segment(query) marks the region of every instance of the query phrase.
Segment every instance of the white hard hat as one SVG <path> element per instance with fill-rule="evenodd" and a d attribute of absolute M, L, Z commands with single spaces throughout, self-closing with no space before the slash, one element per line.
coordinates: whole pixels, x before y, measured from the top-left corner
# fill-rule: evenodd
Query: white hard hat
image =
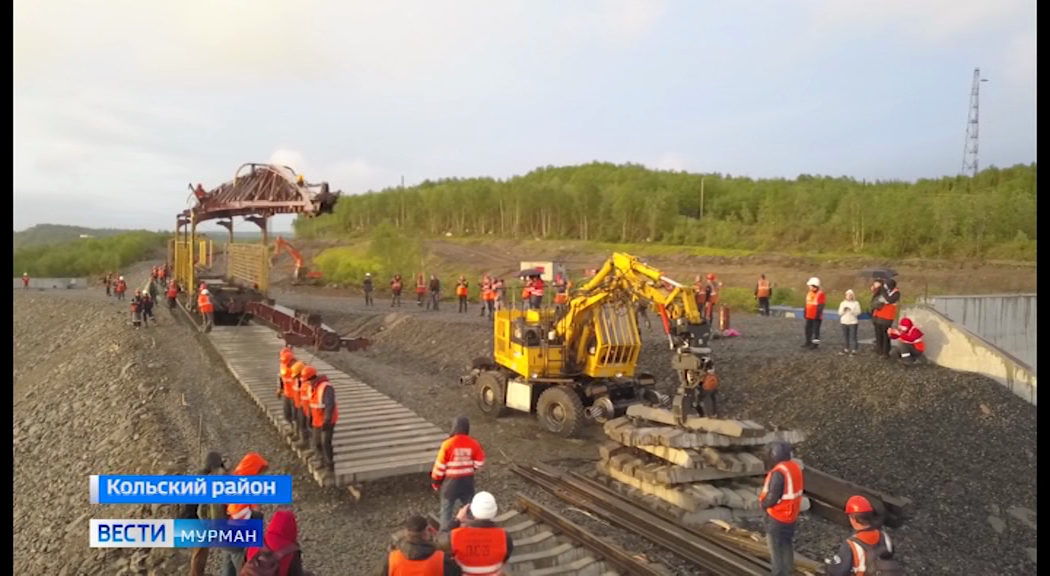
<path fill-rule="evenodd" d="M 201 292 L 201 294 L 207 295 L 211 293 L 207 290 L 209 289 L 203 289 Z"/>
<path fill-rule="evenodd" d="M 496 516 L 498 509 L 494 496 L 488 492 L 480 492 L 475 495 L 470 504 L 470 512 L 473 517 L 480 520 L 492 520 Z"/>
<path fill-rule="evenodd" d="M 124 280 L 124 278 L 121 274 L 118 279 L 120 280 Z"/>
<path fill-rule="evenodd" d="M 26 276 L 28 275 L 28 272 L 24 272 L 23 275 Z"/>
<path fill-rule="evenodd" d="M 807 286 L 814 286 L 819 288 L 821 286 L 820 279 L 816 277 L 812 277 L 807 281 Z"/>
<path fill-rule="evenodd" d="M 366 276 L 369 277 L 371 276 L 371 273 L 366 273 Z"/>

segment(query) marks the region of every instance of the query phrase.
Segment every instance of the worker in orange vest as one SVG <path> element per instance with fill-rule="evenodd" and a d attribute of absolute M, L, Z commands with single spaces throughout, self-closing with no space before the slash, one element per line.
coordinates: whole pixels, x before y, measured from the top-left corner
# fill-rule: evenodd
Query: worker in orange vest
<path fill-rule="evenodd" d="M 417 306 L 422 307 L 424 304 L 424 298 L 426 294 L 427 284 L 423 273 L 418 273 L 416 279 L 416 284 L 415 291 L 417 298 Z"/>
<path fill-rule="evenodd" d="M 460 276 L 456 285 L 456 294 L 458 302 L 458 313 L 466 313 L 467 311 L 468 283 L 464 276 Z"/>
<path fill-rule="evenodd" d="M 299 422 L 299 433 L 297 447 L 308 451 L 312 451 L 312 414 L 310 409 L 313 396 L 313 391 L 312 382 L 310 376 L 316 374 L 316 369 L 311 366 L 304 364 L 299 373 L 299 409 L 297 415 Z"/>
<path fill-rule="evenodd" d="M 118 301 L 123 301 L 125 298 L 125 294 L 127 289 L 127 285 L 124 276 L 120 275 L 117 280 L 114 289 Z"/>
<path fill-rule="evenodd" d="M 895 279 L 890 278 L 883 280 L 876 280 L 872 287 L 873 294 L 872 309 L 872 319 L 875 331 L 875 340 L 876 352 L 884 357 L 889 357 L 891 350 L 891 345 L 888 330 L 896 320 L 900 295 Z"/>
<path fill-rule="evenodd" d="M 283 400 L 283 413 L 285 420 L 289 423 L 290 428 L 294 428 L 294 405 L 292 399 L 295 379 L 299 374 L 292 375 L 292 367 L 296 362 L 294 352 L 287 346 L 282 348 L 279 354 L 279 375 L 277 391 L 277 397 Z"/>
<path fill-rule="evenodd" d="M 871 502 L 865 496 L 855 495 L 848 499 L 844 509 L 854 533 L 844 542 L 836 555 L 831 559 L 825 561 L 827 565 L 825 572 L 828 576 L 873 575 L 899 576 L 904 574 L 904 565 L 894 557 L 893 543 L 888 534 L 878 528 L 877 517 Z"/>
<path fill-rule="evenodd" d="M 495 296 L 495 292 L 493 286 L 493 279 L 486 273 L 481 280 L 481 296 L 482 304 L 479 316 L 485 316 L 487 311 L 490 318 L 494 310 Z"/>
<path fill-rule="evenodd" d="M 400 274 L 395 274 L 390 283 L 392 297 L 390 307 L 401 306 L 401 295 L 403 288 L 403 281 Z"/>
<path fill-rule="evenodd" d="M 301 377 L 311 383 L 312 392 L 311 409 L 311 423 L 316 444 L 315 449 L 320 455 L 322 466 L 330 472 L 334 472 L 334 457 L 333 438 L 335 427 L 338 422 L 339 416 L 338 406 L 334 387 L 325 375 L 318 375 L 312 366 L 304 369 Z"/>
<path fill-rule="evenodd" d="M 488 492 L 479 492 L 472 498 L 470 503 L 460 510 L 450 526 L 447 546 L 453 558 L 463 573 L 472 576 L 500 576 L 504 574 L 503 569 L 513 552 L 513 540 L 506 530 L 497 526 L 493 520 L 498 512 L 498 506 L 492 494 Z"/>
<path fill-rule="evenodd" d="M 27 290 L 29 289 L 30 279 L 28 272 L 24 272 L 23 276 L 22 277 L 23 286 L 23 290 Z"/>
<path fill-rule="evenodd" d="M 559 313 L 564 311 L 568 302 L 568 291 L 570 287 L 570 282 L 559 272 L 554 279 L 555 297 L 555 301 L 554 299 L 556 309 Z"/>
<path fill-rule="evenodd" d="M 776 440 L 768 446 L 768 453 L 772 466 L 765 479 L 759 498 L 762 509 L 767 512 L 766 522 L 768 543 L 771 554 L 771 576 L 790 576 L 794 573 L 793 546 L 796 523 L 804 490 L 804 478 L 800 467 L 792 458 L 791 446 L 783 440 Z"/>
<path fill-rule="evenodd" d="M 171 310 L 175 309 L 177 301 L 176 300 L 178 292 L 177 282 L 173 279 L 168 282 L 168 284 L 165 295 L 168 303 Z"/>
<path fill-rule="evenodd" d="M 248 452 L 237 465 L 232 474 L 240 476 L 252 476 L 264 474 L 268 469 L 268 462 L 259 454 L 255 452 Z M 230 520 L 263 519 L 263 515 L 258 505 L 248 504 L 228 504 L 226 508 L 227 516 Z M 224 571 L 228 574 L 238 574 L 245 561 L 246 548 L 224 548 L 227 555 L 227 565 Z M 233 571 L 231 572 L 228 565 L 232 565 Z"/>
<path fill-rule="evenodd" d="M 301 443 L 305 437 L 303 426 L 301 390 L 301 374 L 306 365 L 301 361 L 294 361 L 291 365 L 289 370 L 290 382 L 291 387 L 288 395 L 291 405 L 291 414 L 292 434 L 293 440 L 297 443 Z"/>
<path fill-rule="evenodd" d="M 705 297 L 705 302 L 704 315 L 706 320 L 709 324 L 713 322 L 713 316 L 715 308 L 719 302 L 719 293 L 722 283 L 716 280 L 716 275 L 709 272 L 706 276 L 706 282 L 704 287 Z"/>
<path fill-rule="evenodd" d="M 761 274 L 756 286 L 755 295 L 758 303 L 759 313 L 762 316 L 770 316 L 770 300 L 772 293 L 772 289 L 770 281 L 767 279 L 765 274 Z"/>
<path fill-rule="evenodd" d="M 453 518 L 457 503 L 468 503 L 475 495 L 475 472 L 484 465 L 485 455 L 481 445 L 469 435 L 470 423 L 466 416 L 459 416 L 454 419 L 450 435 L 441 445 L 431 471 L 432 488 L 439 492 L 441 500 L 440 517 L 440 529 L 447 532 Z"/>
<path fill-rule="evenodd" d="M 816 349 L 820 342 L 820 331 L 826 299 L 826 295 L 821 288 L 821 283 L 818 277 L 812 277 L 807 281 L 808 292 L 806 293 L 804 313 L 805 323 L 805 341 L 802 347 L 808 349 Z"/>
<path fill-rule="evenodd" d="M 458 576 L 462 573 L 450 555 L 437 548 L 431 537 L 431 531 L 426 519 L 418 515 L 409 518 L 404 526 L 404 532 L 391 547 L 381 567 L 373 573 L 388 576 Z"/>
<path fill-rule="evenodd" d="M 197 303 L 197 307 L 202 316 L 202 321 L 201 332 L 210 332 L 214 323 L 214 307 L 211 299 L 209 290 L 206 287 L 199 292 Z"/>

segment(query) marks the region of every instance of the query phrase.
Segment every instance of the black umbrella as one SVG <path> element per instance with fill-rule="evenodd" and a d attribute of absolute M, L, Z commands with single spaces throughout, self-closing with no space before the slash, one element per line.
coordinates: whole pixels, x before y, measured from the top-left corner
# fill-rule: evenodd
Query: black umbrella
<path fill-rule="evenodd" d="M 869 277 L 873 279 L 881 279 L 883 280 L 892 278 L 897 276 L 898 274 L 895 270 L 888 268 L 869 268 L 859 272 L 857 276 L 864 277 Z"/>
<path fill-rule="evenodd" d="M 525 277 L 538 276 L 542 276 L 543 272 L 536 268 L 528 268 L 530 269 L 525 269 L 518 272 L 517 277 L 521 278 Z"/>

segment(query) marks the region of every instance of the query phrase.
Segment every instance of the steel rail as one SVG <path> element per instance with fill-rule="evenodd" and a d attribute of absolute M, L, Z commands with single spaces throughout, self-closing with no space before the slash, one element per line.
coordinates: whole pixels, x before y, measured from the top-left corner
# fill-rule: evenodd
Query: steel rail
<path fill-rule="evenodd" d="M 665 576 L 667 574 L 649 565 L 641 562 L 623 550 L 605 541 L 554 511 L 519 493 L 517 497 L 519 506 L 523 512 L 538 519 L 556 529 L 580 547 L 588 549 L 609 563 L 624 571 L 626 576 Z"/>
<path fill-rule="evenodd" d="M 535 483 L 554 495 L 599 516 L 620 527 L 637 533 L 656 544 L 669 550 L 684 559 L 722 576 L 762 576 L 770 572 L 768 563 L 738 551 L 727 549 L 706 539 L 697 539 L 695 535 L 689 534 L 676 525 L 618 496 L 613 498 L 564 477 L 559 473 L 534 466 L 528 467 L 513 465 L 511 470 L 520 476 Z"/>

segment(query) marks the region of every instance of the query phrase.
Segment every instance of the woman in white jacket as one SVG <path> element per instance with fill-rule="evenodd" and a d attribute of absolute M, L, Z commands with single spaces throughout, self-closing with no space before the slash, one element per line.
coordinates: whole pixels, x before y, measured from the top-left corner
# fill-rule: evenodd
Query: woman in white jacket
<path fill-rule="evenodd" d="M 845 294 L 845 299 L 840 304 L 838 310 L 844 338 L 845 346 L 843 350 L 840 354 L 856 354 L 858 349 L 858 326 L 861 309 L 860 303 L 856 299 L 853 290 L 847 290 Z"/>

